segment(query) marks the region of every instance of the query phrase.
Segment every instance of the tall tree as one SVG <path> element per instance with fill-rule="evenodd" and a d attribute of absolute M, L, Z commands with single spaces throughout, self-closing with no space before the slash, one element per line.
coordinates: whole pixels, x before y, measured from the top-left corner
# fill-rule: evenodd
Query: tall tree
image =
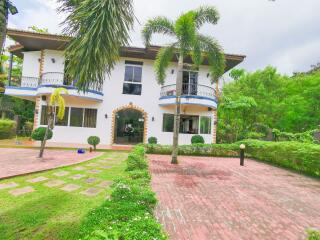
<path fill-rule="evenodd" d="M 178 67 L 176 81 L 176 93 L 174 121 L 173 146 L 172 157 L 171 163 L 177 164 L 179 128 L 180 122 L 180 100 L 182 88 L 182 78 L 185 58 L 191 55 L 194 66 L 195 68 L 202 64 L 204 59 L 207 58 L 210 66 L 210 73 L 212 82 L 216 81 L 224 72 L 225 60 L 222 48 L 214 38 L 200 34 L 199 30 L 204 23 L 217 24 L 219 18 L 219 14 L 215 7 L 209 6 L 205 6 L 197 9 L 189 11 L 183 14 L 174 22 L 173 22 L 165 17 L 158 17 L 148 20 L 142 31 L 142 35 L 146 46 L 150 45 L 152 35 L 155 33 L 159 33 L 173 37 L 177 40 L 176 41 L 160 50 L 157 56 L 154 66 L 159 84 L 163 84 L 166 76 L 165 72 L 175 55 L 178 60 Z"/>
<path fill-rule="evenodd" d="M 6 32 L 7 26 L 8 16 L 9 12 L 13 15 L 17 13 L 18 13 L 17 8 L 8 0 L 1 0 L 0 3 L 0 49 L 1 47 L 0 53 L 2 53 L 2 51 L 4 44 L 6 36 Z"/>
<path fill-rule="evenodd" d="M 64 22 L 64 32 L 68 35 L 73 37 L 66 50 L 66 58 L 69 62 L 66 66 L 66 74 L 77 80 L 77 86 L 80 90 L 85 91 L 89 88 L 95 87 L 99 88 L 103 84 L 106 74 L 109 75 L 119 55 L 119 51 L 120 47 L 128 44 L 129 38 L 129 30 L 132 29 L 135 17 L 132 4 L 132 0 L 86 0 L 82 1 L 76 0 L 60 0 L 61 4 L 60 11 L 67 12 L 68 16 Z"/>

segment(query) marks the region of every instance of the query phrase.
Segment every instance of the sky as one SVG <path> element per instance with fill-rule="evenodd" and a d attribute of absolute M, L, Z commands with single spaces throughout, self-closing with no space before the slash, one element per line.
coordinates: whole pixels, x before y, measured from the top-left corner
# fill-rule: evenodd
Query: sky
<path fill-rule="evenodd" d="M 237 67 L 252 71 L 262 69 L 269 65 L 276 67 L 280 73 L 290 75 L 294 72 L 309 70 L 311 65 L 320 62 L 320 0 L 202 0 L 133 0 L 137 20 L 131 33 L 131 46 L 143 46 L 140 31 L 148 19 L 157 16 L 165 16 L 173 20 L 177 18 L 183 12 L 205 5 L 212 5 L 217 7 L 221 17 L 217 25 L 204 25 L 200 31 L 217 39 L 226 53 L 247 55 L 245 61 Z M 50 33 L 61 33 L 63 28 L 61 24 L 65 16 L 57 13 L 56 8 L 60 5 L 54 0 L 12 0 L 18 9 L 20 13 L 9 17 L 9 27 L 26 30 L 30 26 L 36 26 L 40 28 L 48 28 Z M 152 43 L 158 45 L 167 43 L 172 40 L 155 34 Z"/>

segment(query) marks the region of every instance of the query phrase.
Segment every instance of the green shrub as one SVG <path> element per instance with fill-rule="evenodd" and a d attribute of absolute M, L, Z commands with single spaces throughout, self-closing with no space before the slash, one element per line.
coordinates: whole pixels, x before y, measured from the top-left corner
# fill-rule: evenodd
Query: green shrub
<path fill-rule="evenodd" d="M 148 143 L 151 144 L 157 144 L 157 138 L 155 137 L 149 137 L 148 139 Z"/>
<path fill-rule="evenodd" d="M 295 142 L 270 142 L 254 140 L 245 140 L 240 142 L 246 144 L 246 153 L 255 159 L 267 162 L 304 173 L 315 176 L 320 176 L 320 146 L 315 144 Z"/>
<path fill-rule="evenodd" d="M 45 127 L 40 127 L 36 129 L 32 132 L 31 137 L 34 140 L 39 141 L 43 141 L 44 139 L 45 133 L 47 128 Z M 53 133 L 51 129 L 48 129 L 47 140 L 51 139 L 53 135 Z"/>
<path fill-rule="evenodd" d="M 204 138 L 200 135 L 194 135 L 193 137 L 192 135 L 191 142 L 193 144 L 202 143 L 203 145 L 204 141 Z"/>
<path fill-rule="evenodd" d="M 138 147 L 137 147 L 128 155 L 127 162 L 127 166 L 126 170 L 128 171 L 139 170 L 144 170 L 148 168 L 148 165 L 144 155 L 145 155 L 145 151 L 144 147 L 140 146 Z"/>
<path fill-rule="evenodd" d="M 308 232 L 308 239 L 306 240 L 320 240 L 320 231 L 310 230 L 306 231 Z"/>
<path fill-rule="evenodd" d="M 100 138 L 97 136 L 90 136 L 87 140 L 88 144 L 92 145 L 94 148 L 94 150 L 96 150 L 96 146 L 100 143 Z"/>
<path fill-rule="evenodd" d="M 261 139 L 266 136 L 265 135 L 264 133 L 256 132 L 248 132 L 247 134 L 246 132 L 245 138 L 248 139 Z"/>
<path fill-rule="evenodd" d="M 14 137 L 16 133 L 16 122 L 8 119 L 0 119 L 0 139 L 6 139 Z"/>

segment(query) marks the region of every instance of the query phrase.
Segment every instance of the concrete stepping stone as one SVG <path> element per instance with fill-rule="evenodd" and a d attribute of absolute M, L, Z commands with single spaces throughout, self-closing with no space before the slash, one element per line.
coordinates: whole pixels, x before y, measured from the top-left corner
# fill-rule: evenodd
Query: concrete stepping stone
<path fill-rule="evenodd" d="M 93 183 L 99 180 L 96 178 L 88 178 L 84 181 L 87 183 Z"/>
<path fill-rule="evenodd" d="M 37 177 L 32 179 L 27 180 L 27 182 L 34 183 L 40 182 L 48 180 L 48 178 L 47 177 L 39 176 L 41 177 Z"/>
<path fill-rule="evenodd" d="M 82 166 L 78 166 L 72 169 L 78 171 L 86 170 L 86 168 Z"/>
<path fill-rule="evenodd" d="M 80 188 L 81 186 L 74 184 L 68 184 L 63 187 L 61 189 L 65 191 L 70 192 L 74 191 Z"/>
<path fill-rule="evenodd" d="M 74 180 L 76 180 L 80 179 L 86 176 L 82 174 L 77 174 L 69 177 Z"/>
<path fill-rule="evenodd" d="M 103 189 L 95 188 L 89 188 L 85 190 L 80 193 L 88 196 L 95 196 L 101 192 L 103 191 Z"/>
<path fill-rule="evenodd" d="M 26 186 L 26 187 L 16 189 L 9 191 L 9 195 L 10 194 L 14 196 L 19 196 L 27 193 L 34 192 L 35 190 L 34 188 L 30 186 Z"/>
<path fill-rule="evenodd" d="M 64 176 L 69 174 L 71 172 L 65 171 L 58 171 L 60 172 L 53 173 L 53 175 L 58 176 Z"/>
<path fill-rule="evenodd" d="M 59 180 L 52 180 L 44 184 L 45 186 L 50 187 L 57 187 L 62 185 L 66 182 L 65 181 Z"/>
<path fill-rule="evenodd" d="M 105 180 L 107 181 L 103 181 L 97 185 L 95 186 L 105 188 L 111 185 L 113 182 L 111 181 Z"/>
<path fill-rule="evenodd" d="M 0 184 L 0 190 L 3 189 L 13 188 L 18 186 L 18 184 L 14 182 L 8 182 L 10 183 L 6 183 Z"/>
<path fill-rule="evenodd" d="M 90 169 L 92 170 L 88 170 L 87 172 L 93 174 L 97 174 L 103 172 L 101 170 L 95 169 Z"/>

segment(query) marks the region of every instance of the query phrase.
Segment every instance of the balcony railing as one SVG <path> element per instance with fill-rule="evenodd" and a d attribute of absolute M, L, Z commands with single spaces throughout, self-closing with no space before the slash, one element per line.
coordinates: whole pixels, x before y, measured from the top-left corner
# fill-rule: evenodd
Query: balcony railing
<path fill-rule="evenodd" d="M 197 84 L 182 84 L 182 96 L 201 96 L 210 98 L 215 99 L 216 97 L 216 92 L 214 88 L 205 85 Z M 173 85 L 167 85 L 162 87 L 161 90 L 160 96 L 162 97 L 169 96 L 175 96 L 176 94 L 176 84 L 171 84 Z"/>
<path fill-rule="evenodd" d="M 36 88 L 41 85 L 45 85 L 64 86 L 69 86 L 74 87 L 76 83 L 76 80 L 72 81 L 69 79 L 65 78 L 63 73 L 57 72 L 46 72 L 45 74 L 44 72 L 40 78 L 22 76 L 21 79 L 21 87 Z M 102 87 L 91 87 L 88 89 L 101 92 L 102 91 Z"/>

